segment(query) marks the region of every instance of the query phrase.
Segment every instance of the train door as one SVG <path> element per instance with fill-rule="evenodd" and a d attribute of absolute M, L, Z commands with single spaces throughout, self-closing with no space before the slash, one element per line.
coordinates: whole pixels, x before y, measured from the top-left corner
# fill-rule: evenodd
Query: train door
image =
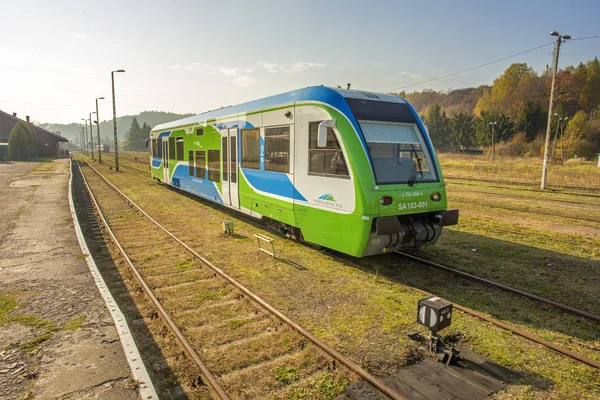
<path fill-rule="evenodd" d="M 168 183 L 169 183 L 169 154 L 168 150 L 169 150 L 168 140 L 162 140 L 163 152 L 162 150 L 163 171 L 163 182 Z"/>
<path fill-rule="evenodd" d="M 238 176 L 238 163 L 237 128 L 221 131 L 222 139 L 222 168 L 221 168 L 223 176 L 222 183 L 223 199 L 224 203 L 231 206 L 236 209 L 239 209 Z"/>

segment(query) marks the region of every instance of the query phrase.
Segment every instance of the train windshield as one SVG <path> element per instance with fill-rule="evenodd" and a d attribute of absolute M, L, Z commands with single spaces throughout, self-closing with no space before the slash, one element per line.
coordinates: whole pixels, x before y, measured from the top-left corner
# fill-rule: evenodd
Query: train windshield
<path fill-rule="evenodd" d="M 403 123 L 359 120 L 372 160 L 377 184 L 393 184 L 406 183 L 412 186 L 418 182 L 433 182 L 438 180 L 434 171 L 432 157 L 418 128 L 415 123 Z"/>

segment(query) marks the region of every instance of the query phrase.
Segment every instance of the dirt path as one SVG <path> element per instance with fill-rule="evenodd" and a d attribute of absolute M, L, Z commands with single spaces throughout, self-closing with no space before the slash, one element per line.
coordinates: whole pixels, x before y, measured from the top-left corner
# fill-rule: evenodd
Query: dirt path
<path fill-rule="evenodd" d="M 82 255 L 73 229 L 67 194 L 69 175 L 69 162 L 66 158 L 44 163 L 0 163 L 0 271 L 0 398 L 7 399 L 37 398 L 42 399 L 69 398 L 139 399 L 112 319 L 91 277 Z"/>

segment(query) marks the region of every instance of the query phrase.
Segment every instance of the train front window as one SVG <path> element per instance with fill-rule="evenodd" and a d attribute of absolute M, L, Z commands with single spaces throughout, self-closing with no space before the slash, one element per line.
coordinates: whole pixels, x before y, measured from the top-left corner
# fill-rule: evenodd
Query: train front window
<path fill-rule="evenodd" d="M 415 123 L 406 123 L 371 121 L 359 120 L 373 164 L 377 184 L 390 184 L 407 183 L 412 185 L 418 182 L 432 182 L 437 180 L 433 167 L 432 157 L 418 128 Z"/>

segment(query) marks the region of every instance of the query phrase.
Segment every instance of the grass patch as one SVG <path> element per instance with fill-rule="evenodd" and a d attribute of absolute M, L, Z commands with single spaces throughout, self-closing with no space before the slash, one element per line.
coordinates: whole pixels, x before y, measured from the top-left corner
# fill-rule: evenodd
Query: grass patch
<path fill-rule="evenodd" d="M 228 327 L 234 329 L 238 328 L 250 322 L 249 320 L 231 320 L 233 321 L 229 321 L 227 324 Z"/>
<path fill-rule="evenodd" d="M 36 350 L 39 346 L 42 343 L 49 340 L 53 337 L 53 333 L 47 333 L 40 335 L 28 342 L 20 345 L 19 348 L 24 351 L 28 352 L 32 352 Z"/>
<path fill-rule="evenodd" d="M 81 328 L 84 326 L 84 322 L 86 317 L 85 315 L 80 315 L 78 316 L 73 318 L 66 323 L 64 327 L 65 330 L 76 330 Z"/>
<path fill-rule="evenodd" d="M 32 295 L 33 292 L 14 291 L 10 292 L 0 293 L 0 325 L 2 325 L 10 322 L 14 322 L 33 327 L 40 328 L 44 328 L 52 331 L 56 330 L 55 322 L 39 317 L 41 316 L 27 314 L 15 315 L 8 315 L 24 306 L 23 302 L 19 302 L 18 299 L 24 297 Z"/>
<path fill-rule="evenodd" d="M 3 293 L 0 296 L 0 325 L 6 324 L 8 318 L 8 314 L 10 313 L 18 308 L 18 303 L 16 299 L 17 296 L 15 294 Z"/>
<path fill-rule="evenodd" d="M 283 385 L 287 385 L 298 379 L 299 375 L 297 369 L 290 367 L 278 367 L 273 370 L 273 375 L 275 379 Z"/>
<path fill-rule="evenodd" d="M 294 400 L 317 399 L 322 399 L 326 400 L 333 399 L 343 392 L 348 383 L 345 379 L 340 379 L 333 377 L 330 373 L 326 372 L 318 377 L 309 387 L 303 387 L 292 390 L 290 399 Z"/>
<path fill-rule="evenodd" d="M 74 257 L 77 259 L 84 259 L 89 255 L 87 254 L 83 253 L 82 254 L 78 254 L 78 255 Z"/>
<path fill-rule="evenodd" d="M 187 258 L 187 259 L 183 261 L 176 264 L 176 268 L 184 270 L 187 269 L 191 268 L 194 264 L 194 262 L 191 258 Z"/>
<path fill-rule="evenodd" d="M 131 194 L 148 213 L 175 234 L 197 238 L 195 246 L 219 267 L 332 346 L 376 375 L 389 375 L 425 356 L 416 343 L 405 338 L 408 332 L 427 332 L 415 324 L 415 303 L 424 296 L 408 287 L 415 286 L 435 293 L 449 300 L 498 318 L 592 358 L 598 358 L 598 353 L 578 345 L 572 339 L 593 347 L 600 347 L 600 338 L 596 324 L 526 300 L 416 264 L 392 254 L 350 262 L 335 259 L 308 247 L 277 238 L 277 247 L 284 256 L 306 266 L 306 270 L 298 270 L 258 255 L 254 243 L 238 241 L 233 246 L 221 240 L 221 224 L 224 219 L 234 219 L 238 234 L 250 237 L 257 232 L 273 234 L 212 207 L 131 175 L 109 173 L 108 178 L 126 193 Z M 494 190 L 494 197 L 471 198 L 471 190 L 461 183 L 452 183 L 447 196 L 452 203 L 452 186 L 461 187 L 457 191 L 464 201 L 480 201 L 481 205 L 461 204 L 461 224 L 446 230 L 436 245 L 422 250 L 427 257 L 484 277 L 505 283 L 596 312 L 599 305 L 596 296 L 600 274 L 593 260 L 582 249 L 566 242 L 584 239 L 592 245 L 599 240 L 589 235 L 592 228 L 580 222 L 577 227 L 566 219 L 504 210 L 482 206 L 493 205 L 535 211 L 529 198 L 545 211 L 557 209 L 565 216 L 572 214 L 561 203 L 599 207 L 599 200 L 549 191 L 541 193 L 506 183 L 507 189 L 488 188 L 492 185 L 470 185 L 475 190 Z M 456 311 L 452 326 L 443 334 L 460 338 L 459 343 L 523 374 L 522 382 L 509 385 L 506 394 L 516 398 L 600 398 L 600 378 L 597 371 L 474 318 Z M 526 182 L 532 186 L 541 173 L 540 167 L 518 166 L 511 172 L 512 165 L 477 167 L 489 162 L 481 160 L 473 165 L 457 157 L 442 155 L 442 162 L 451 161 L 445 171 L 458 175 Z M 308 382 L 301 379 L 285 388 L 287 398 L 306 399 L 335 397 L 347 382 L 334 371 Z M 182 318 L 182 323 L 195 325 L 212 321 L 212 315 L 190 314 Z M 595 181 L 600 171 L 568 165 L 573 174 L 589 174 Z M 190 298 L 216 298 L 214 292 L 196 293 Z M 549 184 L 579 184 L 569 178 L 553 181 Z M 181 221 L 197 218 L 203 223 L 182 226 Z M 596 218 L 599 214 L 593 209 L 585 209 L 586 215 Z M 212 313 L 226 313 L 227 309 L 215 308 Z M 272 383 L 274 371 L 270 369 L 266 372 Z M 496 237 L 492 236 L 491 228 L 498 229 Z M 520 199 L 518 204 L 509 200 L 513 197 Z M 181 300 L 171 300 L 178 307 Z"/>

